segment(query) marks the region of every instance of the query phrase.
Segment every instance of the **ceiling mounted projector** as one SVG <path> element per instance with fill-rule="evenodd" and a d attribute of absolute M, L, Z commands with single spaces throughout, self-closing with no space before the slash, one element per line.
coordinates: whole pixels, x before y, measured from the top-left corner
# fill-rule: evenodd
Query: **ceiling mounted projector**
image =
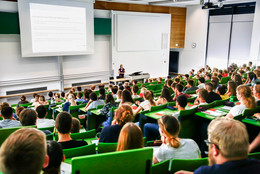
<path fill-rule="evenodd" d="M 202 7 L 202 9 L 210 9 L 208 10 L 213 9 L 218 9 L 223 7 L 223 1 L 225 0 L 218 0 L 218 5 L 214 5 L 214 3 L 210 2 L 210 0 L 207 1 L 209 2 L 205 2 Z"/>

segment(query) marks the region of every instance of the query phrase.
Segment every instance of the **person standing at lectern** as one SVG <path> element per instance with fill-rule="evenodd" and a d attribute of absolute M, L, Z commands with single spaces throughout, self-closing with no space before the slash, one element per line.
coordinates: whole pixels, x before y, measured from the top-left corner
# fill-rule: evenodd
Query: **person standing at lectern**
<path fill-rule="evenodd" d="M 118 69 L 119 77 L 120 78 L 124 78 L 125 70 L 123 67 L 123 65 L 121 63 L 119 70 Z"/>

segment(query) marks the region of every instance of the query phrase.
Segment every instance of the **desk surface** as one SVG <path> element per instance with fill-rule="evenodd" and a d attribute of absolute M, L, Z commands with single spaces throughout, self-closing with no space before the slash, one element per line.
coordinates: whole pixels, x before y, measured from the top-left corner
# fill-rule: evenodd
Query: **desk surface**
<path fill-rule="evenodd" d="M 242 122 L 250 124 L 255 126 L 260 127 L 260 120 L 255 120 L 248 118 L 246 118 L 242 120 Z"/>
<path fill-rule="evenodd" d="M 159 119 L 161 116 L 166 115 L 171 115 L 179 111 L 177 110 L 172 110 L 167 108 L 163 108 L 165 109 L 162 109 L 146 113 L 145 112 L 145 116 L 147 116 L 154 119 Z"/>
<path fill-rule="evenodd" d="M 230 111 L 226 109 L 223 109 L 224 105 L 220 106 L 219 106 L 206 110 L 207 111 L 197 112 L 194 114 L 203 118 L 205 118 L 211 120 L 212 120 L 218 117 L 224 116 Z M 210 114 L 213 112 L 217 112 L 218 114 L 218 116 Z"/>

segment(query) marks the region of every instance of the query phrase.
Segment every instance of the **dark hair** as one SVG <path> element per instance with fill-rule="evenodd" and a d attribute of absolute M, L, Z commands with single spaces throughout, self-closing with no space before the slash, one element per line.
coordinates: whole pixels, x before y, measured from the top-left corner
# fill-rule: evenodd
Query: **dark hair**
<path fill-rule="evenodd" d="M 199 89 L 198 93 L 204 101 L 205 100 L 206 100 L 208 96 L 208 91 L 206 89 L 202 88 L 203 89 Z"/>
<path fill-rule="evenodd" d="M 78 92 L 77 96 L 81 99 L 83 95 L 82 92 Z"/>
<path fill-rule="evenodd" d="M 80 131 L 80 122 L 77 118 L 73 117 L 72 118 L 72 124 L 71 133 L 79 133 Z"/>
<path fill-rule="evenodd" d="M 122 103 L 128 102 L 135 103 L 133 99 L 132 98 L 131 93 L 127 90 L 123 90 L 122 95 Z"/>
<path fill-rule="evenodd" d="M 23 127 L 24 126 L 31 126 L 36 124 L 37 115 L 36 111 L 35 111 L 31 109 L 24 109 L 20 114 L 20 121 Z"/>
<path fill-rule="evenodd" d="M 115 87 L 111 87 L 113 88 L 111 89 L 113 94 L 117 94 L 118 88 L 117 86 L 113 86 Z"/>
<path fill-rule="evenodd" d="M 131 87 L 129 86 L 125 86 L 125 89 L 129 91 L 131 94 Z"/>
<path fill-rule="evenodd" d="M 167 85 L 170 86 L 172 86 L 170 85 L 174 82 L 170 79 L 168 80 L 167 81 Z"/>
<path fill-rule="evenodd" d="M 190 86 L 194 86 L 194 81 L 190 79 L 189 81 L 188 79 L 188 83 Z"/>
<path fill-rule="evenodd" d="M 48 95 L 50 98 L 53 97 L 53 92 L 51 90 L 48 94 Z"/>
<path fill-rule="evenodd" d="M 64 98 L 65 96 L 65 92 L 63 90 L 61 93 L 61 97 Z"/>
<path fill-rule="evenodd" d="M 178 103 L 181 107 L 185 108 L 187 104 L 187 97 L 184 95 L 180 95 L 176 98 L 176 102 L 178 102 Z"/>
<path fill-rule="evenodd" d="M 200 77 L 198 80 L 202 83 L 205 83 L 205 78 L 204 77 Z"/>
<path fill-rule="evenodd" d="M 11 119 L 13 113 L 13 109 L 10 107 L 3 107 L 1 111 L 2 116 L 6 119 Z"/>
<path fill-rule="evenodd" d="M 103 96 L 104 94 L 105 96 L 105 89 L 104 88 L 100 88 L 99 90 L 99 94 Z"/>
<path fill-rule="evenodd" d="M 179 84 L 178 85 L 177 83 L 176 88 L 179 92 L 182 92 L 183 88 L 183 85 Z"/>
<path fill-rule="evenodd" d="M 48 140 L 46 143 L 47 145 L 47 154 L 49 157 L 49 163 L 47 167 L 43 169 L 43 174 L 58 174 L 60 171 L 60 166 L 63 159 L 63 152 L 62 147 L 59 142 L 53 141 Z"/>
<path fill-rule="evenodd" d="M 106 103 L 109 103 L 114 104 L 115 102 L 112 94 L 107 94 L 106 97 Z"/>
<path fill-rule="evenodd" d="M 33 93 L 33 98 L 35 98 L 35 96 L 39 95 L 37 93 Z"/>
<path fill-rule="evenodd" d="M 22 95 L 20 98 L 21 101 L 26 101 L 26 99 L 25 95 Z"/>
<path fill-rule="evenodd" d="M 252 80 L 257 78 L 255 73 L 254 72 L 250 72 L 248 73 L 248 77 L 252 82 Z"/>
<path fill-rule="evenodd" d="M 133 92 L 136 93 L 138 92 L 139 88 L 136 84 L 134 87 L 133 85 Z"/>
<path fill-rule="evenodd" d="M 97 100 L 97 96 L 95 92 L 92 92 L 89 97 L 90 97 L 91 100 L 96 101 Z"/>
<path fill-rule="evenodd" d="M 204 85 L 207 86 L 208 86 L 208 90 L 212 91 L 214 88 L 213 84 L 209 82 Z"/>
<path fill-rule="evenodd" d="M 78 86 L 77 89 L 77 91 L 81 92 L 82 90 L 81 86 Z"/>
<path fill-rule="evenodd" d="M 38 118 L 44 118 L 46 115 L 47 111 L 45 107 L 46 106 L 41 105 L 36 108 L 36 112 L 38 113 Z"/>
<path fill-rule="evenodd" d="M 172 98 L 169 91 L 169 89 L 166 85 L 167 88 L 163 88 L 161 93 L 161 97 L 165 98 L 167 101 L 167 102 L 171 102 L 172 100 Z"/>
<path fill-rule="evenodd" d="M 64 112 L 59 113 L 55 121 L 56 129 L 57 127 L 58 132 L 62 134 L 66 134 L 70 133 L 72 126 L 72 117 L 69 113 L 64 111 Z"/>
<path fill-rule="evenodd" d="M 205 75 L 211 79 L 212 75 L 210 74 Z"/>
<path fill-rule="evenodd" d="M 233 80 L 236 82 L 237 86 L 241 85 L 242 84 L 243 84 L 241 77 L 239 74 L 237 74 L 235 75 Z"/>
<path fill-rule="evenodd" d="M 216 89 L 217 88 L 219 83 L 217 82 L 219 81 L 213 80 L 211 82 L 212 86 L 213 84 L 213 89 Z"/>
<path fill-rule="evenodd" d="M 189 78 L 189 74 L 185 74 L 185 77 L 188 78 Z"/>
<path fill-rule="evenodd" d="M 225 85 L 221 85 L 221 86 L 217 88 L 217 91 L 221 94 L 219 95 L 224 95 L 226 92 L 227 87 Z"/>
<path fill-rule="evenodd" d="M 90 93 L 92 93 L 92 90 L 88 89 L 84 90 L 84 97 L 87 99 L 91 98 L 90 97 Z"/>

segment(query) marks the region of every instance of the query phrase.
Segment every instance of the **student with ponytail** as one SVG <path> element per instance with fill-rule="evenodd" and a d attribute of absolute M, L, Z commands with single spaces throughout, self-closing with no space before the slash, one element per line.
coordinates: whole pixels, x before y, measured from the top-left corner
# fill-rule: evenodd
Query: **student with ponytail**
<path fill-rule="evenodd" d="M 126 123 L 134 121 L 133 120 L 133 113 L 132 108 L 128 105 L 121 105 L 115 112 L 114 120 L 112 122 L 111 126 L 104 127 L 101 132 L 100 138 L 99 142 L 107 142 L 111 143 L 119 141 L 118 140 L 119 135 L 122 128 Z"/>
<path fill-rule="evenodd" d="M 252 95 L 252 93 L 250 87 L 246 85 L 239 85 L 236 90 L 237 98 L 241 104 L 233 107 L 229 112 L 226 117 L 231 118 L 233 118 L 237 116 L 242 114 L 243 113 L 245 109 L 251 109 L 255 107 L 256 107 L 256 103 L 255 99 Z"/>
<path fill-rule="evenodd" d="M 152 106 L 156 106 L 156 104 L 154 100 L 153 99 L 153 95 L 151 91 L 147 90 L 144 92 L 144 93 L 143 97 L 144 101 L 140 103 L 139 107 L 136 109 L 134 113 L 135 113 L 135 115 L 141 111 L 142 110 L 150 110 Z"/>
<path fill-rule="evenodd" d="M 166 115 L 162 117 L 158 120 L 159 128 L 160 136 L 161 134 L 162 145 L 154 152 L 153 161 L 154 164 L 170 159 L 191 159 L 200 158 L 200 151 L 198 146 L 194 140 L 190 139 L 182 139 L 178 138 L 178 135 L 180 131 L 180 124 L 176 117 Z"/>

